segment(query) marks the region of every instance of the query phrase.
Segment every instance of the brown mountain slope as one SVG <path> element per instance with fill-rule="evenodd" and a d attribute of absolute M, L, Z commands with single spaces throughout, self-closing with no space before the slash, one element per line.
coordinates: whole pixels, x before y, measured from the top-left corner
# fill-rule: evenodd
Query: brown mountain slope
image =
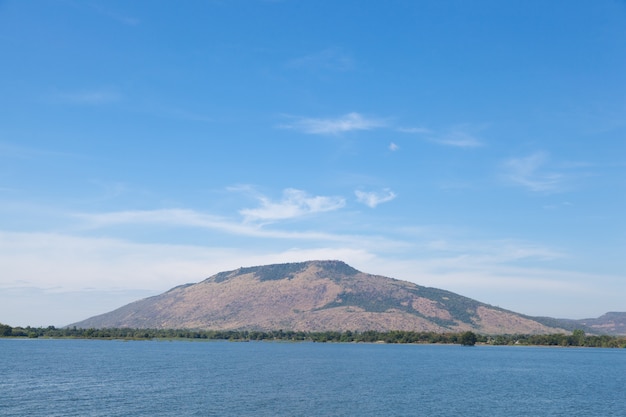
<path fill-rule="evenodd" d="M 596 318 L 577 320 L 575 322 L 579 328 L 587 328 L 592 333 L 596 334 L 619 335 L 626 335 L 626 312 L 610 312 Z"/>
<path fill-rule="evenodd" d="M 217 274 L 201 282 L 176 287 L 163 294 L 134 302 L 111 312 L 73 324 L 82 328 L 128 327 L 139 328 L 158 328 L 288 330 L 318 331 L 335 330 L 405 330 L 443 332 L 471 330 L 487 334 L 504 333 L 519 333 L 530 334 L 564 332 L 563 329 L 546 326 L 530 318 L 482 303 L 447 291 L 420 286 L 409 282 L 363 273 L 339 261 L 311 261 L 299 263 L 282 264 L 243 268 Z"/>

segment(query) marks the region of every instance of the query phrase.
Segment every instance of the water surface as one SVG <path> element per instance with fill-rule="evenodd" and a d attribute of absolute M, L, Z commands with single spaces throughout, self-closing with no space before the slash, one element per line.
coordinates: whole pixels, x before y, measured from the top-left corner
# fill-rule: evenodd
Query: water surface
<path fill-rule="evenodd" d="M 60 340 L 0 339 L 0 416 L 462 416 L 626 416 L 626 349 L 582 349 L 432 345 L 339 344 L 267 342 L 235 343 L 231 342 Z"/>

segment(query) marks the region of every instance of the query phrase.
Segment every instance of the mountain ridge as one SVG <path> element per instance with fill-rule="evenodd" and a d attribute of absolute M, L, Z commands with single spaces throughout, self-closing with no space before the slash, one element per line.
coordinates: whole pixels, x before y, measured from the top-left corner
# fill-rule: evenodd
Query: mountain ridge
<path fill-rule="evenodd" d="M 551 319 L 559 322 L 562 327 L 569 330 L 580 329 L 591 334 L 598 334 L 616 336 L 626 335 L 626 312 L 608 312 L 596 318 L 576 319 Z M 542 320 L 542 322 L 547 323 L 550 321 L 548 320 Z"/>
<path fill-rule="evenodd" d="M 474 331 L 487 334 L 519 333 L 532 334 L 569 332 L 559 321 L 545 321 L 486 304 L 452 292 L 383 276 L 364 273 L 339 260 L 320 260 L 246 267 L 217 273 L 197 283 L 179 285 L 161 294 L 133 302 L 117 309 L 70 325 L 85 328 L 125 327 L 144 328 L 181 328 L 215 330 L 294 330 L 311 331 L 344 330 L 358 331 L 367 330 L 405 330 L 443 332 Z"/>

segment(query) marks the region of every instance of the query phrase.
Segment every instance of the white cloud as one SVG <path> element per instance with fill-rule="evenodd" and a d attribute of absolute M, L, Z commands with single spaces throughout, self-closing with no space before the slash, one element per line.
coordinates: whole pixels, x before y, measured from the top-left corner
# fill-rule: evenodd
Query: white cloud
<path fill-rule="evenodd" d="M 399 151 L 399 146 L 393 142 L 392 141 L 389 145 L 389 150 L 391 150 L 393 152 L 397 151 L 398 149 Z"/>
<path fill-rule="evenodd" d="M 386 189 L 382 192 L 366 192 L 358 190 L 355 191 L 355 195 L 357 196 L 357 201 L 366 205 L 372 208 L 374 208 L 378 205 L 392 200 L 396 198 L 396 194 L 388 189 Z"/>
<path fill-rule="evenodd" d="M 293 123 L 280 125 L 281 128 L 298 130 L 308 134 L 338 134 L 351 131 L 362 130 L 370 130 L 386 126 L 385 121 L 378 119 L 368 118 L 356 112 L 352 112 L 337 118 L 297 118 Z"/>
<path fill-rule="evenodd" d="M 467 132 L 462 131 L 458 130 L 453 130 L 442 135 L 428 138 L 432 141 L 443 145 L 466 148 L 480 147 L 483 146 L 483 143 L 475 137 Z"/>
<path fill-rule="evenodd" d="M 259 197 L 261 207 L 250 209 L 245 209 L 239 211 L 248 221 L 260 221 L 287 219 L 299 217 L 311 214 L 336 210 L 345 206 L 345 200 L 341 197 L 315 196 L 310 196 L 304 191 L 290 188 L 283 191 L 283 198 L 279 201 L 275 202 L 264 196 Z"/>
<path fill-rule="evenodd" d="M 316 231 L 286 231 L 265 229 L 249 223 L 241 223 L 221 217 L 186 209 L 159 209 L 157 210 L 141 210 L 95 213 L 78 213 L 73 216 L 85 221 L 80 230 L 104 228 L 119 225 L 143 225 L 148 224 L 155 225 L 189 227 L 202 229 L 213 230 L 235 236 L 244 236 L 262 238 L 300 240 L 312 240 L 335 241 L 346 240 L 347 237 L 328 234 Z"/>
<path fill-rule="evenodd" d="M 465 126 L 456 127 L 440 132 L 428 128 L 420 127 L 395 127 L 386 120 L 375 118 L 368 118 L 356 112 L 352 112 L 337 118 L 306 118 L 308 117 L 294 118 L 294 122 L 284 124 L 277 126 L 280 128 L 297 130 L 309 134 L 329 134 L 336 135 L 344 132 L 385 128 L 408 134 L 418 135 L 425 140 L 442 145 L 463 148 L 473 148 L 485 146 L 483 142 L 470 132 L 471 129 Z M 395 143 L 391 143 L 388 148 L 394 152 L 398 147 Z"/>
<path fill-rule="evenodd" d="M 547 153 L 543 152 L 536 152 L 526 157 L 508 159 L 502 164 L 503 168 L 503 177 L 509 182 L 515 185 L 521 186 L 535 192 L 555 192 L 562 189 L 565 176 L 561 173 L 546 171 L 544 168 L 549 161 L 549 157 Z"/>
<path fill-rule="evenodd" d="M 82 220 L 82 224 L 73 227 L 72 231 L 84 234 L 97 229 L 105 229 L 121 225 L 129 225 L 124 230 L 149 225 L 151 230 L 158 232 L 158 226 L 169 229 L 177 227 L 185 227 L 198 230 L 206 230 L 224 234 L 224 239 L 236 239 L 240 237 L 259 239 L 266 239 L 267 244 L 279 245 L 281 241 L 293 244 L 297 242 L 304 245 L 320 244 L 327 245 L 335 245 L 339 244 L 354 247 L 383 249 L 393 251 L 405 246 L 405 242 L 391 238 L 369 234 L 366 239 L 363 234 L 339 234 L 316 230 L 288 230 L 272 228 L 267 224 L 257 223 L 250 220 L 263 220 L 256 217 L 239 222 L 188 209 L 160 209 L 158 210 L 142 210 L 96 213 L 83 213 L 73 214 L 73 217 Z M 310 214 L 315 210 L 330 210 L 334 206 L 326 204 L 317 197 L 305 197 L 312 200 L 308 207 L 305 202 L 300 215 Z M 250 239 L 239 240 L 236 246 L 256 245 L 258 241 Z M 343 199 L 337 199 L 335 203 L 342 206 L 346 203 Z M 261 215 L 265 214 L 250 209 L 254 215 Z M 228 245 L 225 240 L 223 245 Z"/>
<path fill-rule="evenodd" d="M 85 222 L 82 228 L 74 227 L 73 230 L 84 234 L 93 229 L 105 229 L 111 226 L 127 225 L 132 226 L 150 225 L 153 230 L 158 226 L 163 226 L 168 229 L 179 226 L 223 232 L 225 236 L 266 239 L 266 248 L 277 245 L 290 244 L 296 242 L 308 246 L 315 245 L 334 246 L 338 244 L 361 250 L 395 253 L 400 253 L 413 246 L 425 253 L 433 253 L 438 257 L 445 256 L 448 266 L 458 262 L 458 268 L 471 268 L 476 265 L 500 265 L 510 263 L 531 261 L 538 262 L 555 260 L 566 256 L 562 251 L 536 243 L 507 239 L 481 241 L 468 239 L 457 231 L 444 228 L 412 227 L 408 225 L 396 230 L 384 229 L 390 237 L 373 234 L 368 230 L 363 230 L 361 234 L 335 234 L 322 231 L 284 230 L 261 227 L 254 224 L 234 222 L 223 218 L 191 210 L 175 209 L 163 209 L 159 210 L 129 211 L 74 215 Z M 296 212 L 302 215 L 333 208 L 298 190 L 285 190 L 284 205 L 295 204 L 295 209 L 276 208 L 278 214 L 253 213 L 259 216 L 263 214 L 272 218 L 279 216 L 291 215 Z M 362 203 L 372 207 L 395 198 L 395 194 L 388 189 L 380 193 L 357 191 L 355 193 Z M 257 243 L 246 244 L 252 240 L 242 239 L 237 245 L 241 251 L 247 246 L 254 248 Z M 47 234 L 48 238 L 33 237 L 33 241 L 54 240 L 56 235 Z M 269 210 L 280 203 L 270 203 L 258 210 Z M 7 233 L 4 243 L 12 241 L 11 234 Z"/>

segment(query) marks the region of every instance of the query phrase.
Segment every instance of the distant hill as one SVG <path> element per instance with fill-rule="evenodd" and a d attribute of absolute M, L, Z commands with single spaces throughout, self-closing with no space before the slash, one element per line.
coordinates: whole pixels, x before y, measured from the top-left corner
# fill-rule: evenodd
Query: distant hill
<path fill-rule="evenodd" d="M 565 332 L 557 323 L 546 325 L 532 318 L 496 307 L 444 290 L 420 286 L 409 282 L 361 272 L 340 261 L 309 261 L 305 262 L 250 267 L 219 273 L 199 283 L 178 286 L 160 295 L 137 301 L 110 312 L 70 325 L 82 328 L 130 327 L 135 328 L 174 328 L 232 330 L 277 330 L 328 331 L 403 330 L 445 332 L 456 332 L 470 330 L 486 334 L 518 333 L 535 334 Z"/>
<path fill-rule="evenodd" d="M 598 318 L 592 319 L 574 320 L 580 329 L 587 329 L 588 332 L 598 334 L 615 335 L 613 336 L 622 335 L 626 335 L 626 312 L 610 312 L 603 315 Z"/>
<path fill-rule="evenodd" d="M 546 317 L 533 317 L 533 319 L 549 327 L 559 327 L 569 331 L 580 329 L 591 335 L 599 335 L 622 336 L 626 336 L 626 312 L 609 312 L 597 318 L 579 319 L 561 319 Z"/>

